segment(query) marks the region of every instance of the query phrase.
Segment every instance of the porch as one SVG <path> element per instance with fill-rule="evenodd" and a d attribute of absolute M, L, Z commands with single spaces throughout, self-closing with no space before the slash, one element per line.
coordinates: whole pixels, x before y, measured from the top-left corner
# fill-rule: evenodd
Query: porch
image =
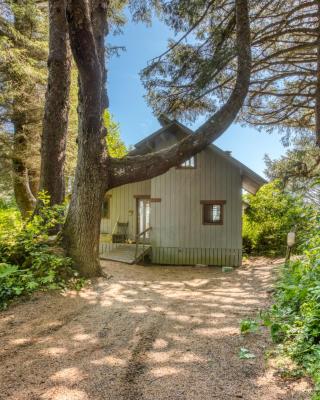
<path fill-rule="evenodd" d="M 100 245 L 102 250 L 100 254 L 100 258 L 104 260 L 108 260 L 120 262 L 128 264 L 132 264 L 137 263 L 142 260 L 143 260 L 146 255 L 150 254 L 151 250 L 151 245 L 147 244 L 146 245 L 140 244 L 115 243 L 114 243 L 104 244 Z"/>

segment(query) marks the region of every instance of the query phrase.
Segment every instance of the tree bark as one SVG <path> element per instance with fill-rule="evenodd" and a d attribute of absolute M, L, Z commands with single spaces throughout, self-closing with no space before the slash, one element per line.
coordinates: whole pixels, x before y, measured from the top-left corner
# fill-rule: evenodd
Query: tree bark
<path fill-rule="evenodd" d="M 71 47 L 79 72 L 79 118 L 78 157 L 74 185 L 66 221 L 63 231 L 64 245 L 69 256 L 73 258 L 80 273 L 85 276 L 96 276 L 101 274 L 99 259 L 99 239 L 102 201 L 107 187 L 106 131 L 103 126 L 102 115 L 107 103 L 104 84 L 105 75 L 104 56 L 104 41 L 106 26 L 106 2 L 104 1 L 69 0 L 67 10 Z"/>
<path fill-rule="evenodd" d="M 69 102 L 69 97 L 71 77 L 71 54 L 69 42 L 68 27 L 66 17 L 66 7 L 65 0 L 49 0 L 49 33 L 48 82 L 46 96 L 41 147 L 41 168 L 40 189 L 47 191 L 50 196 L 51 205 L 60 204 L 64 201 L 65 191 L 65 183 L 64 170 L 68 124 Z"/>
<path fill-rule="evenodd" d="M 104 44 L 106 8 L 108 2 L 101 0 L 68 0 L 67 15 L 72 52 L 79 71 L 79 129 L 78 158 L 74 186 L 66 222 L 63 231 L 64 245 L 69 256 L 73 258 L 81 274 L 85 276 L 94 276 L 100 274 L 99 253 L 99 237 L 102 201 L 105 192 L 111 188 L 131 182 L 152 178 L 164 172 L 200 151 L 224 132 L 233 121 L 241 107 L 248 91 L 251 66 L 250 35 L 247 0 L 236 0 L 238 68 L 236 85 L 226 104 L 193 135 L 166 150 L 148 155 L 126 157 L 120 160 L 108 158 L 105 143 L 106 133 L 102 123 L 102 112 L 107 103 L 104 86 L 105 73 L 104 60 Z"/>
<path fill-rule="evenodd" d="M 317 46 L 317 69 L 316 80 L 317 78 L 316 84 L 315 105 L 315 126 L 316 140 L 316 144 L 319 148 L 320 146 L 320 2 L 318 2 L 318 13 L 317 11 L 318 19 L 318 25 Z"/>
<path fill-rule="evenodd" d="M 13 182 L 15 199 L 23 219 L 26 219 L 33 211 L 36 203 L 36 199 L 31 191 L 27 164 L 28 140 L 26 133 L 24 131 L 24 123 L 20 120 L 16 120 L 14 123 L 14 129 L 13 152 L 12 160 L 13 174 Z"/>
<path fill-rule="evenodd" d="M 28 173 L 28 177 L 29 181 L 30 189 L 34 197 L 37 198 L 38 193 L 40 188 L 40 170 L 35 168 L 30 168 L 29 166 Z"/>

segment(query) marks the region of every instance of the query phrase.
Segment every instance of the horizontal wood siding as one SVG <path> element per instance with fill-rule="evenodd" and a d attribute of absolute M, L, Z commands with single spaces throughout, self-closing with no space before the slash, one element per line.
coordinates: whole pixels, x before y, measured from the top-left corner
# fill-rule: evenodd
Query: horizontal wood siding
<path fill-rule="evenodd" d="M 107 233 L 111 234 L 114 227 L 119 217 L 119 222 L 129 222 L 129 238 L 134 239 L 136 232 L 136 223 L 137 219 L 136 210 L 136 195 L 151 195 L 151 181 L 147 180 L 122 186 L 108 192 L 108 195 L 111 195 L 110 200 L 110 219 L 101 219 L 101 233 Z"/>

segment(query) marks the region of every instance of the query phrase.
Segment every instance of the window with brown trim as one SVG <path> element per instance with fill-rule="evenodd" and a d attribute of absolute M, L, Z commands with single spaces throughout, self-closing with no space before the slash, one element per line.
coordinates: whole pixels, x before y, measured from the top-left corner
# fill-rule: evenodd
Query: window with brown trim
<path fill-rule="evenodd" d="M 105 196 L 102 206 L 102 218 L 110 219 L 110 196 Z"/>
<path fill-rule="evenodd" d="M 197 157 L 193 156 L 192 157 L 181 164 L 178 168 L 181 169 L 195 169 L 196 167 L 196 158 Z"/>
<path fill-rule="evenodd" d="M 223 223 L 224 211 L 224 207 L 225 201 L 223 200 L 210 200 L 208 201 L 201 201 L 202 207 L 203 208 L 202 213 L 203 224 L 206 225 L 222 225 Z"/>

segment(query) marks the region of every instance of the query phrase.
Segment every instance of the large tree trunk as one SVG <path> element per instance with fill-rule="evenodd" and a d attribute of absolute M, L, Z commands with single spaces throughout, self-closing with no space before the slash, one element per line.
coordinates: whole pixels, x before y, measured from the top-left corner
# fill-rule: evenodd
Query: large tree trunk
<path fill-rule="evenodd" d="M 318 2 L 318 25 L 317 46 L 317 64 L 316 85 L 315 106 L 315 124 L 316 140 L 316 144 L 319 148 L 320 146 L 320 2 Z"/>
<path fill-rule="evenodd" d="M 106 106 L 106 99 L 104 83 L 105 74 L 104 57 L 104 41 L 106 25 L 106 10 L 104 1 L 92 1 L 90 5 L 87 1 L 69 0 L 67 12 L 71 45 L 72 50 L 79 72 L 79 120 L 78 157 L 73 191 L 65 225 L 63 231 L 64 245 L 69 256 L 73 258 L 80 273 L 85 276 L 96 276 L 101 273 L 99 259 L 99 239 L 102 201 L 107 187 L 105 129 L 103 128 L 102 117 L 103 111 Z"/>
<path fill-rule="evenodd" d="M 27 164 L 28 144 L 28 139 L 26 134 L 24 131 L 24 124 L 20 121 L 14 121 L 14 130 L 13 153 L 12 159 L 13 175 L 13 182 L 15 199 L 23 219 L 27 218 L 32 212 L 35 206 L 36 200 L 31 190 Z"/>
<path fill-rule="evenodd" d="M 69 102 L 69 97 L 71 77 L 71 54 L 69 42 L 68 28 L 65 11 L 66 7 L 65 0 L 49 0 L 49 48 L 48 67 L 49 71 L 46 98 L 41 148 L 41 172 L 40 189 L 47 191 L 50 196 L 51 204 L 60 204 L 64 201 L 65 191 L 65 183 L 64 170 L 66 147 L 68 124 Z"/>
<path fill-rule="evenodd" d="M 33 128 L 40 122 L 37 110 L 30 109 L 28 100 L 30 85 L 26 85 L 26 87 L 20 89 L 20 96 L 14 96 L 12 107 L 12 122 L 14 129 L 12 158 L 13 184 L 15 199 L 22 216 L 24 219 L 29 217 L 33 211 L 36 203 L 35 191 L 36 187 L 34 177 L 40 173 L 36 171 L 38 166 L 34 159 L 34 152 L 38 153 L 37 140 L 39 137 Z M 13 18 L 15 30 L 21 37 L 16 41 L 15 46 L 21 48 L 23 55 L 29 45 L 23 41 L 23 38 L 28 38 L 33 29 L 28 24 L 29 19 L 27 14 L 21 13 L 21 9 L 13 7 Z M 39 54 L 40 59 L 43 55 L 43 49 Z M 16 85 L 21 82 L 17 80 L 14 84 Z M 17 5 L 22 6 L 18 0 Z M 32 46 L 32 39 L 29 44 Z M 8 34 L 10 38 L 10 28 Z"/>
<path fill-rule="evenodd" d="M 99 0 L 68 0 L 67 17 L 72 51 L 79 71 L 79 79 L 80 83 L 78 160 L 72 197 L 63 233 L 65 247 L 69 256 L 73 258 L 79 271 L 85 276 L 94 276 L 100 274 L 99 253 L 98 255 L 101 208 L 104 193 L 109 189 L 127 183 L 154 177 L 162 173 L 205 148 L 208 144 L 226 130 L 236 116 L 242 105 L 248 91 L 251 65 L 250 34 L 247 0 L 236 0 L 238 68 L 236 85 L 226 104 L 200 128 L 197 133 L 166 150 L 143 156 L 126 157 L 120 160 L 108 159 L 105 147 L 106 133 L 102 124 L 102 113 L 106 103 L 104 84 L 105 73 L 104 64 L 104 44 L 106 8 L 108 2 Z"/>

